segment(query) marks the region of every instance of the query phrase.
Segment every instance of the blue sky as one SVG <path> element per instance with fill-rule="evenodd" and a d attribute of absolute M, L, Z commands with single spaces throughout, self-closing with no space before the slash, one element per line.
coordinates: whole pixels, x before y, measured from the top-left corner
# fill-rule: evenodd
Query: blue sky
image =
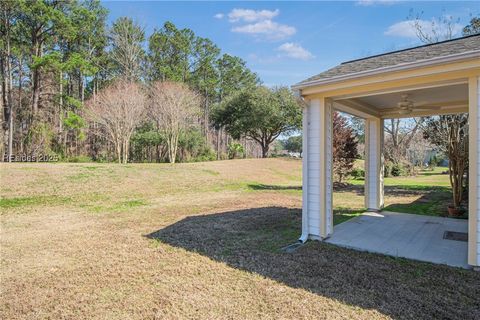
<path fill-rule="evenodd" d="M 453 17 L 455 31 L 460 35 L 461 27 L 467 24 L 472 15 L 480 15 L 480 2 L 451 1 L 423 2 L 404 2 L 392 0 L 362 0 L 354 2 L 225 2 L 207 2 L 111 1 L 102 3 L 110 10 L 109 21 L 113 21 L 122 15 L 132 17 L 145 28 L 147 36 L 156 28 L 160 28 L 165 21 L 170 21 L 180 28 L 191 28 L 197 35 L 209 38 L 217 44 L 223 52 L 240 57 L 246 61 L 250 69 L 257 73 L 265 85 L 291 85 L 344 61 L 380 53 L 404 48 L 420 44 L 416 37 L 407 18 L 411 8 L 417 13 L 423 12 L 421 18 L 428 32 L 432 19 L 444 16 Z"/>

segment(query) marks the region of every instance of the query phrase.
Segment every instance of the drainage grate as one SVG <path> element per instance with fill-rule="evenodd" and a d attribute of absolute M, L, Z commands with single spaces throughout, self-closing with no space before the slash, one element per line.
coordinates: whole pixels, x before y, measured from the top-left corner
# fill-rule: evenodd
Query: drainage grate
<path fill-rule="evenodd" d="M 449 240 L 460 241 L 468 242 L 468 234 L 463 232 L 445 231 L 443 237 L 443 239 Z"/>

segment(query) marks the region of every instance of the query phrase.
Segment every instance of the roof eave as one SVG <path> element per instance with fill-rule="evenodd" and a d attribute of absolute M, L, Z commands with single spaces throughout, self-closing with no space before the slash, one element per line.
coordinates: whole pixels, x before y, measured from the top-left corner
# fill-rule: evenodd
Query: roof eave
<path fill-rule="evenodd" d="M 475 50 L 466 52 L 433 58 L 429 59 L 395 65 L 357 72 L 324 79 L 313 80 L 305 82 L 298 83 L 292 86 L 292 90 L 299 90 L 316 86 L 330 84 L 347 80 L 356 79 L 358 78 L 372 76 L 384 73 L 400 71 L 429 66 L 433 66 L 441 64 L 467 60 L 474 58 L 480 58 L 480 51 Z"/>

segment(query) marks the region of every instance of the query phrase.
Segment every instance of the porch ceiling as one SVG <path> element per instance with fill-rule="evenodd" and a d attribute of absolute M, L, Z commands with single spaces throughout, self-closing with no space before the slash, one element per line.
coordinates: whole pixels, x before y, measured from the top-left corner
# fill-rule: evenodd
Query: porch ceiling
<path fill-rule="evenodd" d="M 424 116 L 440 114 L 450 114 L 468 112 L 468 84 L 466 80 L 453 83 L 436 86 L 423 88 L 411 88 L 403 89 L 392 92 L 386 92 L 361 96 L 341 97 L 334 99 L 335 103 L 335 108 L 341 111 L 365 118 L 369 116 L 374 116 L 384 118 L 394 118 Z M 409 101 L 414 102 L 410 112 L 404 113 L 397 104 L 406 96 Z"/>

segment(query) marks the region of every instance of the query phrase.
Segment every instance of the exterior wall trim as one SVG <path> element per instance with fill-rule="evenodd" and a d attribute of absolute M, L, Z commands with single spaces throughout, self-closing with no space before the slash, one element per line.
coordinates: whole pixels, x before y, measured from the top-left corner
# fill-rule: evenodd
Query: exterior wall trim
<path fill-rule="evenodd" d="M 480 251 L 478 247 L 479 240 L 479 231 L 478 226 L 479 214 L 479 210 L 478 206 L 480 201 L 479 196 L 478 173 L 479 158 L 478 160 L 480 130 L 478 120 L 480 106 L 480 102 L 478 97 L 479 93 L 479 77 L 469 77 L 469 161 L 469 213 L 468 252 L 468 264 L 475 266 L 480 266 Z"/>
<path fill-rule="evenodd" d="M 356 97 L 379 94 L 396 90 L 396 92 L 413 89 L 417 86 L 433 86 L 436 84 L 442 84 L 446 82 L 456 82 L 463 81 L 467 82 L 469 77 L 476 76 L 480 73 L 480 59 L 468 60 L 455 63 L 411 69 L 411 70 L 400 71 L 350 79 L 329 84 L 319 85 L 305 88 L 301 90 L 301 96 L 306 97 L 322 96 L 336 99 L 343 99 L 354 96 Z"/>
<path fill-rule="evenodd" d="M 324 178 L 325 182 L 324 190 L 325 196 L 325 209 L 324 213 L 325 219 L 325 225 L 324 234 L 322 234 L 322 238 L 328 238 L 333 232 L 333 114 L 334 110 L 333 105 L 333 101 L 330 99 L 325 99 L 325 113 L 324 111 L 325 118 L 324 126 L 325 126 L 324 138 L 325 142 L 324 156 L 325 168 L 325 174 Z"/>
<path fill-rule="evenodd" d="M 291 89 L 300 90 L 309 87 L 327 84 L 363 77 L 398 71 L 402 71 L 424 67 L 429 66 L 433 66 L 442 64 L 467 60 L 474 58 L 480 58 L 480 51 L 470 51 L 464 53 L 449 55 L 431 59 L 399 64 L 392 66 L 383 67 L 371 70 L 369 70 L 333 77 L 326 79 L 313 80 L 308 82 L 300 83 L 293 85 Z"/>
<path fill-rule="evenodd" d="M 302 233 L 299 241 L 303 243 L 307 241 L 309 236 L 309 230 L 308 201 L 308 185 L 309 181 L 308 158 L 308 142 L 309 120 L 309 103 L 303 108 L 302 131 Z"/>

